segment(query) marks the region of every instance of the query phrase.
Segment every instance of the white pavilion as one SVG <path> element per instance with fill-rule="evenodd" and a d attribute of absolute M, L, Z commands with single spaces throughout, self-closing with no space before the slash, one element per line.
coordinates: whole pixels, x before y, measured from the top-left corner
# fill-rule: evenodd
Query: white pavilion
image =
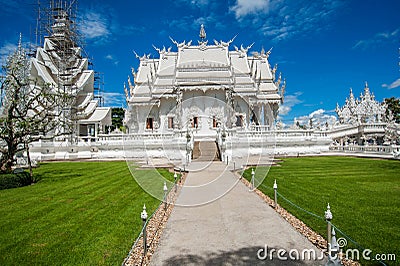
<path fill-rule="evenodd" d="M 132 68 L 133 82 L 128 76 L 128 86 L 124 85 L 128 108 L 125 115 L 125 123 L 130 133 L 183 131 L 190 130 L 197 136 L 215 136 L 219 128 L 243 130 L 258 128 L 265 130 L 273 128 L 280 104 L 283 100 L 285 85 L 280 74 L 276 76 L 277 66 L 271 67 L 268 60 L 271 50 L 267 52 L 263 50 L 249 55 L 248 51 L 252 45 L 238 48 L 232 44 L 233 39 L 227 42 L 214 40 L 211 44 L 206 39 L 206 34 L 203 24 L 201 26 L 198 44 L 194 44 L 190 41 L 177 42 L 171 38 L 172 42 L 176 45 L 177 51 L 172 51 L 170 47 L 161 49 L 154 47 L 159 53 L 159 58 L 150 58 L 150 55 L 136 56 L 141 61 L 137 72 Z"/>

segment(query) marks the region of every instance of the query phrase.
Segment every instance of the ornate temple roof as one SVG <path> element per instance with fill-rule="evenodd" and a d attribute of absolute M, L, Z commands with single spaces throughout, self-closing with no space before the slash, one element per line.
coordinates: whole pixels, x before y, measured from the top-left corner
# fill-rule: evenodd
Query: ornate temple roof
<path fill-rule="evenodd" d="M 341 108 L 337 103 L 336 112 L 339 118 L 340 123 L 345 124 L 354 124 L 354 125 L 362 123 L 382 122 L 384 120 L 386 112 L 386 105 L 375 100 L 375 96 L 371 93 L 367 82 L 366 81 L 363 93 L 361 92 L 360 99 L 356 99 L 351 88 L 349 97 L 345 101 L 345 105 Z"/>
<path fill-rule="evenodd" d="M 268 58 L 272 50 L 256 52 L 249 56 L 248 52 L 252 45 L 247 47 L 231 45 L 235 38 L 227 42 L 214 40 L 210 45 L 207 38 L 203 24 L 200 30 L 200 39 L 197 44 L 192 44 L 192 41 L 184 41 L 180 43 L 170 38 L 176 47 L 177 52 L 165 47 L 161 49 L 154 47 L 158 52 L 159 58 L 151 58 L 150 55 L 136 56 L 140 62 L 138 72 L 132 71 L 134 82 L 128 76 L 128 86 L 124 86 L 128 103 L 141 103 L 163 97 L 170 97 L 165 94 L 173 94 L 176 87 L 185 90 L 200 90 L 232 88 L 238 95 L 252 97 L 256 100 L 277 103 L 282 101 L 285 88 L 285 81 L 275 75 L 277 67 L 271 68 Z"/>

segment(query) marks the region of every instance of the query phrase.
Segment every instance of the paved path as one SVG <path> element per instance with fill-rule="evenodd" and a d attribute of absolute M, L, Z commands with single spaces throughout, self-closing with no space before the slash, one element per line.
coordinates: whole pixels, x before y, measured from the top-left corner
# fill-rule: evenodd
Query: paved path
<path fill-rule="evenodd" d="M 275 252 L 273 260 L 262 261 L 257 258 L 257 253 L 260 248 L 277 249 L 283 248 L 288 251 L 295 248 L 301 253 L 303 249 L 314 249 L 319 256 L 319 251 L 303 236 L 292 227 L 258 196 L 252 192 L 229 171 L 225 171 L 225 165 L 220 162 L 212 162 L 207 165 L 202 164 L 198 166 L 192 165 L 197 170 L 188 174 L 185 185 L 177 201 L 177 205 L 199 205 L 194 207 L 175 206 L 164 231 L 157 249 L 151 260 L 151 265 L 323 265 L 322 261 L 279 261 Z M 208 204 L 201 204 L 208 201 Z"/>

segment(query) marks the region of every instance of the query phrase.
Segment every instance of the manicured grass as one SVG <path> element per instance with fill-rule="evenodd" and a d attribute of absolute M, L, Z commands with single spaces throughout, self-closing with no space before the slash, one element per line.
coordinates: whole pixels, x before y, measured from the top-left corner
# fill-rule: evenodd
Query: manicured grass
<path fill-rule="evenodd" d="M 142 222 L 140 218 L 140 213 L 145 203 L 149 216 L 161 202 L 143 191 L 137 184 L 128 169 L 126 162 L 67 162 L 65 163 L 44 163 L 34 173 L 41 176 L 40 182 L 31 186 L 0 191 L 0 265 L 120 265 L 132 246 L 141 229 Z M 156 171 L 134 170 L 135 175 L 157 175 Z M 173 180 L 173 174 L 166 171 L 160 170 L 169 180 Z"/>
<path fill-rule="evenodd" d="M 294 203 L 311 212 L 323 217 L 328 202 L 330 203 L 333 216 L 332 223 L 365 248 L 371 249 L 375 253 L 396 253 L 397 262 L 386 262 L 390 265 L 400 264 L 400 232 L 399 228 L 400 206 L 400 161 L 341 157 L 304 157 L 302 158 L 290 158 L 284 159 L 280 166 L 270 168 L 269 173 L 259 188 L 273 199 L 273 181 L 277 180 L 278 192 Z M 295 207 L 279 197 L 277 202 L 326 238 L 326 223 L 322 220 L 318 219 Z M 256 177 L 265 176 L 267 168 L 259 167 L 256 171 Z M 244 171 L 244 177 L 250 180 L 251 176 L 251 169 Z M 341 237 L 340 232 L 337 237 Z"/>

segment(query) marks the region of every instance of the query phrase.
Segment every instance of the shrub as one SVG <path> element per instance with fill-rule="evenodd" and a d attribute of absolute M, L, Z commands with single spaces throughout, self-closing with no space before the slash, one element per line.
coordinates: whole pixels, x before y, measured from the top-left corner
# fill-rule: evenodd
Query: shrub
<path fill-rule="evenodd" d="M 27 172 L 22 170 L 23 171 L 14 171 L 13 173 L 7 174 L 1 174 L 0 177 L 0 190 L 12 188 L 14 188 L 26 186 L 36 182 L 35 178 L 30 176 L 31 175 Z"/>

